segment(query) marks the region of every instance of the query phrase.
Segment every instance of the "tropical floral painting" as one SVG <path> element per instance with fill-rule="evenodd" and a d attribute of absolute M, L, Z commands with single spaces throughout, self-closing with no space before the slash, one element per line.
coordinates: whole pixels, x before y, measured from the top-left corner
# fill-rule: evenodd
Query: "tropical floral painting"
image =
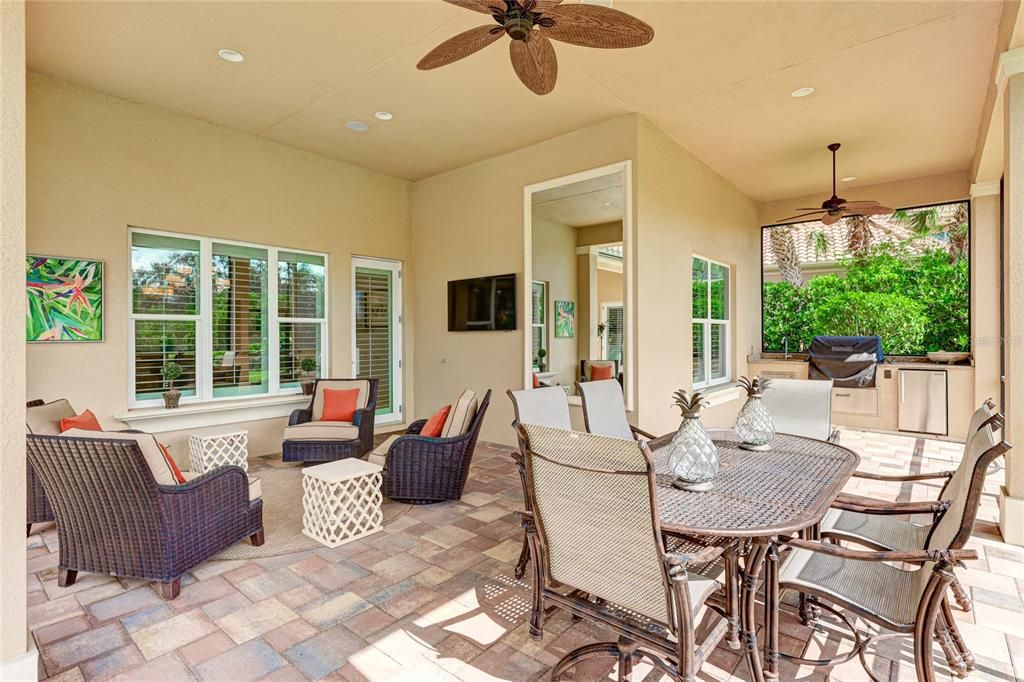
<path fill-rule="evenodd" d="M 102 341 L 103 337 L 103 265 L 102 261 L 77 259 L 30 256 L 26 260 L 26 290 L 27 298 L 26 339 L 31 342 L 54 341 Z"/>
<path fill-rule="evenodd" d="M 575 304 L 571 301 L 561 301 L 555 300 L 555 337 L 560 338 L 571 338 L 575 336 Z"/>

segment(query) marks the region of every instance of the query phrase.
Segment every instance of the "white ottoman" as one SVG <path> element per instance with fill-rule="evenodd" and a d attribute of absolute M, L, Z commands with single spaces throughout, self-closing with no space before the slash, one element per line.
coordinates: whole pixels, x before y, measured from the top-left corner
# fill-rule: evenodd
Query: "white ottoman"
<path fill-rule="evenodd" d="M 237 465 L 248 471 L 247 456 L 247 446 L 248 438 L 246 430 L 228 433 L 200 436 L 189 436 L 189 447 L 190 467 L 193 472 L 203 473 L 227 465 Z"/>
<path fill-rule="evenodd" d="M 383 514 L 381 508 L 383 497 L 381 491 L 382 467 L 355 457 L 340 460 L 303 469 L 303 533 L 323 544 L 332 548 L 382 530 Z"/>

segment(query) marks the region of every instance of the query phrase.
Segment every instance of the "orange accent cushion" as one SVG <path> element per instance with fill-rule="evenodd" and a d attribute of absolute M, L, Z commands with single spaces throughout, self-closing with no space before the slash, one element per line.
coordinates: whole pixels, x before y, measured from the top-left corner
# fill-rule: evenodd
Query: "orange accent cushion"
<path fill-rule="evenodd" d="M 540 388 L 541 384 L 538 376 L 537 373 L 533 373 L 532 378 L 533 376 L 532 384 L 533 388 Z"/>
<path fill-rule="evenodd" d="M 427 437 L 440 437 L 443 427 L 451 409 L 451 405 L 446 405 L 431 416 L 422 429 L 419 435 Z"/>
<path fill-rule="evenodd" d="M 591 365 L 590 370 L 591 380 L 594 381 L 612 379 L 614 371 L 614 365 Z"/>
<path fill-rule="evenodd" d="M 79 429 L 91 431 L 103 431 L 95 416 L 89 409 L 73 417 L 61 419 L 60 429 L 62 433 L 71 429 Z"/>
<path fill-rule="evenodd" d="M 323 398 L 324 404 L 321 421 L 340 421 L 349 422 L 353 421 L 360 389 L 325 389 Z"/>
<path fill-rule="evenodd" d="M 158 446 L 163 454 L 172 474 L 178 483 L 183 484 L 187 482 L 180 470 L 172 456 L 170 454 L 166 446 L 158 442 Z"/>

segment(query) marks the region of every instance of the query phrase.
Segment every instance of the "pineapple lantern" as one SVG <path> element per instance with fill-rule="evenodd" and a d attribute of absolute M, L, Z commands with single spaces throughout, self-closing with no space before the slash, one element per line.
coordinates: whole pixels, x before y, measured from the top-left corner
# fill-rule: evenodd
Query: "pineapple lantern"
<path fill-rule="evenodd" d="M 669 446 L 668 461 L 670 469 L 677 479 L 672 484 L 679 489 L 695 492 L 703 492 L 713 489 L 713 480 L 719 469 L 718 450 L 700 421 L 700 411 L 704 403 L 702 394 L 698 392 L 691 394 L 681 389 L 674 393 L 674 403 L 680 410 L 683 419 Z"/>
<path fill-rule="evenodd" d="M 740 377 L 739 382 L 747 392 L 747 401 L 739 412 L 735 426 L 735 430 L 742 440 L 740 447 L 748 450 L 763 451 L 770 449 L 770 442 L 775 436 L 775 428 L 771 417 L 762 400 L 763 393 L 770 388 L 771 379 Z"/>

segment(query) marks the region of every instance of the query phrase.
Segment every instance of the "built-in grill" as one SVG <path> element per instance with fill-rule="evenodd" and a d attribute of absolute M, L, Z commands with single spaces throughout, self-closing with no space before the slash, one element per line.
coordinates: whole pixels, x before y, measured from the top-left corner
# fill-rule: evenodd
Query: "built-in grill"
<path fill-rule="evenodd" d="M 884 358 L 880 336 L 817 336 L 813 340 L 809 350 L 809 379 L 832 379 L 835 387 L 856 388 L 874 388 L 876 380 L 876 367 Z"/>

